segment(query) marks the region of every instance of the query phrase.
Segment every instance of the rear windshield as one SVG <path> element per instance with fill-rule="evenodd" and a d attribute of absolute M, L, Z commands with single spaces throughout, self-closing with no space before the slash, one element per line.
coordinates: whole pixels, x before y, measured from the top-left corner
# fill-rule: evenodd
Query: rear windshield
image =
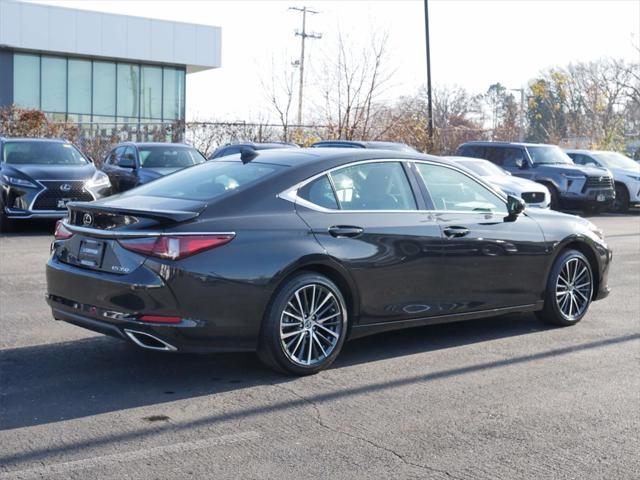
<path fill-rule="evenodd" d="M 209 201 L 229 192 L 246 187 L 286 167 L 280 165 L 253 163 L 244 164 L 240 162 L 219 160 L 205 163 L 195 167 L 186 169 L 158 179 L 152 182 L 129 191 L 122 196 L 141 195 L 192 200 Z"/>
<path fill-rule="evenodd" d="M 87 164 L 88 162 L 80 152 L 71 144 L 58 142 L 36 141 L 6 141 L 2 153 L 2 161 L 8 164 L 16 165 L 27 164 L 38 164 L 45 165 L 49 164 L 62 165 L 76 165 Z"/>
<path fill-rule="evenodd" d="M 190 147 L 170 146 L 138 146 L 140 162 L 142 168 L 182 168 L 205 162 L 206 160 L 198 151 Z"/>

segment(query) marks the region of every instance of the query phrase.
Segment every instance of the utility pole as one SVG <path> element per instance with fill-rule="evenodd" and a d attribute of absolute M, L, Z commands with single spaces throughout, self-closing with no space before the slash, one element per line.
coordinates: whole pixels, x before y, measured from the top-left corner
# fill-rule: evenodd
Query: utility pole
<path fill-rule="evenodd" d="M 520 110 L 519 114 L 520 118 L 519 125 L 519 141 L 522 142 L 524 141 L 524 110 L 525 92 L 524 88 L 520 88 L 516 89 L 510 89 L 511 91 L 520 92 Z"/>
<path fill-rule="evenodd" d="M 428 113 L 428 135 L 431 146 L 433 146 L 433 136 L 434 124 L 433 120 L 432 97 L 430 54 L 430 36 L 429 27 L 428 4 L 428 0 L 424 0 L 425 26 L 426 48 L 427 78 Z"/>
<path fill-rule="evenodd" d="M 301 50 L 300 59 L 293 64 L 299 66 L 299 87 L 298 110 L 297 122 L 299 126 L 302 125 L 303 87 L 304 89 L 304 70 L 305 48 L 305 41 L 307 38 L 316 39 L 321 39 L 323 34 L 312 32 L 307 34 L 306 27 L 306 13 L 315 14 L 319 13 L 319 12 L 312 10 L 305 6 L 301 8 L 297 7 L 290 7 L 289 10 L 295 10 L 302 13 L 302 30 L 296 30 L 295 35 L 301 37 Z"/>

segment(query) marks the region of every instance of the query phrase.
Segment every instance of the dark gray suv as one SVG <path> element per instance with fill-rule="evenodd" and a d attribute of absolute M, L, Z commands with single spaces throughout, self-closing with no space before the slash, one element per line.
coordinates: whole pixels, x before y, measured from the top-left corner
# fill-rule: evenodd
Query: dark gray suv
<path fill-rule="evenodd" d="M 558 147 L 554 145 L 501 142 L 469 142 L 460 146 L 457 151 L 457 155 L 488 160 L 516 176 L 529 179 L 546 185 L 551 194 L 551 208 L 556 209 L 563 207 L 570 208 L 574 207 L 598 210 L 606 208 L 613 203 L 615 196 L 614 184 L 611 173 L 607 169 L 577 165 Z"/>

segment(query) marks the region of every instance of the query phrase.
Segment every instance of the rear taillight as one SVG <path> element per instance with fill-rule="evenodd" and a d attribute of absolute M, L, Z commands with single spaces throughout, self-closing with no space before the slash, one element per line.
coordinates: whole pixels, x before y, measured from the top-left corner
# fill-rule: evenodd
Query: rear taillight
<path fill-rule="evenodd" d="M 58 220 L 56 223 L 54 234 L 55 240 L 64 240 L 69 238 L 73 236 L 73 233 L 66 229 L 64 225 L 63 220 Z"/>
<path fill-rule="evenodd" d="M 128 239 L 119 240 L 120 245 L 126 249 L 132 251 L 146 255 L 175 260 L 184 258 L 206 250 L 221 246 L 231 241 L 235 235 L 227 234 L 213 235 L 162 236 L 156 237 Z"/>

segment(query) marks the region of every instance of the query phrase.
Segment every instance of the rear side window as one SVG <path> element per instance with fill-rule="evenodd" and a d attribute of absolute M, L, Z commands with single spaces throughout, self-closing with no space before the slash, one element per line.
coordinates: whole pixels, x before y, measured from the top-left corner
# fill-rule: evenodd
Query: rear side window
<path fill-rule="evenodd" d="M 462 145 L 458 150 L 457 155 L 468 157 L 484 159 L 484 147 L 475 145 Z"/>
<path fill-rule="evenodd" d="M 323 176 L 309 183 L 301 188 L 298 192 L 299 197 L 316 205 L 329 209 L 339 209 L 338 204 L 333 189 L 327 176 L 323 174 Z"/>
<path fill-rule="evenodd" d="M 178 198 L 192 200 L 209 201 L 222 196 L 233 191 L 243 189 L 274 174 L 278 171 L 286 167 L 279 165 L 257 163 L 253 162 L 246 164 L 239 162 L 216 161 L 206 163 L 174 173 L 137 188 L 122 195 L 144 195 L 171 198 Z"/>

